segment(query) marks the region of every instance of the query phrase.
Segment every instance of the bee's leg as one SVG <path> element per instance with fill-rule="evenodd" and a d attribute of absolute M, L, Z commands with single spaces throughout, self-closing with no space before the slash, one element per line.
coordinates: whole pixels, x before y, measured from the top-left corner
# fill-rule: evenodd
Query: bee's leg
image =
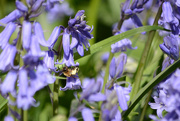
<path fill-rule="evenodd" d="M 60 76 L 64 73 L 62 71 L 59 71 L 59 76 Z"/>

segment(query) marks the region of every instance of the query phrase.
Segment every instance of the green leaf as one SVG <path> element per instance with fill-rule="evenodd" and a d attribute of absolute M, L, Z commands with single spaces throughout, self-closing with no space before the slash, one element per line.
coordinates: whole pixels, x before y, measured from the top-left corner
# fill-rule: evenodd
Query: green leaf
<path fill-rule="evenodd" d="M 126 81 L 126 76 L 124 74 L 123 76 L 117 79 L 116 81 L 118 82 L 122 81 Z"/>
<path fill-rule="evenodd" d="M 101 50 L 104 49 L 110 48 L 111 44 L 115 44 L 114 43 L 119 41 L 125 38 L 127 38 L 134 35 L 139 34 L 143 32 L 146 32 L 154 30 L 162 30 L 169 31 L 169 30 L 162 28 L 164 27 L 156 26 L 144 26 L 142 27 L 136 28 L 122 33 L 114 36 L 112 36 L 97 43 L 92 45 L 90 48 L 90 50 L 86 51 L 85 49 L 85 52 L 84 57 L 90 54 L 92 54 Z M 75 56 L 74 59 L 76 60 L 81 58 L 83 57 L 77 56 L 79 57 Z"/>
<path fill-rule="evenodd" d="M 180 59 L 178 60 L 174 63 L 168 67 L 163 71 L 160 73 L 154 78 L 145 86 L 140 90 L 134 98 L 130 101 L 130 105 L 128 109 L 129 110 L 127 110 L 124 112 L 122 114 L 123 119 L 125 119 L 132 110 L 138 103 L 150 90 L 151 89 L 155 86 L 165 78 L 179 67 L 180 67 Z"/>
<path fill-rule="evenodd" d="M 0 95 L 0 112 L 2 112 L 6 106 L 6 105 L 8 101 L 9 100 L 7 100 Z"/>

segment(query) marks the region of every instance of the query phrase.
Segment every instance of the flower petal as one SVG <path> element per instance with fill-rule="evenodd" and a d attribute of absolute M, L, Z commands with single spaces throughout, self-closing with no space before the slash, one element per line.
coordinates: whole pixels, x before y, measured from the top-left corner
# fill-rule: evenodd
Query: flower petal
<path fill-rule="evenodd" d="M 82 111 L 82 116 L 84 121 L 94 121 L 94 118 L 91 110 L 87 108 L 84 108 Z"/>

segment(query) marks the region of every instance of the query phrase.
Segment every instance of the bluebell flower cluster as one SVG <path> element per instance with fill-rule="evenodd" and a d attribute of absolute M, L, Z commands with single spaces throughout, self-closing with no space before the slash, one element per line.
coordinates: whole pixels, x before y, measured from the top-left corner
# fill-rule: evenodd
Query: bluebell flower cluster
<path fill-rule="evenodd" d="M 156 89 L 157 93 L 157 95 L 153 96 L 155 102 L 154 103 L 150 102 L 149 104 L 151 108 L 156 110 L 158 118 L 154 115 L 150 115 L 150 118 L 156 121 L 167 121 L 171 120 L 173 121 L 180 120 L 179 114 L 179 110 L 178 106 L 179 102 L 179 89 L 176 88 L 179 82 L 179 69 L 175 69 L 177 70 L 171 74 L 164 79 L 161 83 L 157 85 Z M 161 49 L 167 56 L 163 62 L 162 67 L 162 71 L 169 66 L 179 59 L 179 28 L 179 19 L 180 21 L 179 13 L 180 5 L 179 7 L 179 2 L 178 0 L 176 1 L 165 1 L 162 5 L 162 12 L 160 20 L 158 21 L 159 25 L 160 25 L 167 29 L 172 30 L 169 32 L 164 32 L 160 31 L 159 35 L 164 36 L 163 43 L 159 45 Z"/>
<path fill-rule="evenodd" d="M 158 23 L 162 26 L 166 28 L 166 29 L 170 29 L 174 35 L 179 35 L 179 19 L 180 21 L 179 12 L 179 7 L 176 3 L 178 2 L 172 1 L 165 1 L 162 6 L 162 13 L 161 18 Z"/>
<path fill-rule="evenodd" d="M 156 109 L 157 110 L 157 114 L 159 118 L 159 119 L 156 117 L 152 115 L 150 115 L 150 119 L 151 118 L 154 120 L 159 121 L 170 120 L 175 121 L 180 119 L 179 113 L 179 94 L 180 96 L 179 89 L 179 79 L 180 71 L 178 68 L 176 71 L 163 82 L 158 85 L 158 96 L 155 96 L 153 97 L 155 101 L 154 103 L 149 103 L 152 109 Z M 164 115 L 163 116 L 163 111 L 166 111 L 166 114 Z"/>
<path fill-rule="evenodd" d="M 126 2 L 122 5 L 121 12 L 121 18 L 125 19 L 130 18 L 131 18 L 136 27 L 138 27 L 142 26 L 142 24 L 139 18 L 139 17 L 135 14 L 140 13 L 144 10 L 143 6 L 149 1 L 147 0 L 140 0 L 142 1 L 137 0 L 133 0 L 132 4 L 130 6 L 130 0 L 126 0 Z"/>
<path fill-rule="evenodd" d="M 80 56 L 84 56 L 84 49 L 83 44 L 85 47 L 87 51 L 89 46 L 90 47 L 89 39 L 93 38 L 93 36 L 91 34 L 92 30 L 94 29 L 87 25 L 86 26 L 86 22 L 84 19 L 85 17 L 84 12 L 86 11 L 82 10 L 81 10 L 77 12 L 74 18 L 73 18 L 68 21 L 68 27 L 64 28 L 66 27 L 61 26 L 62 30 L 63 30 L 62 37 L 62 43 L 64 52 L 62 62 L 56 62 L 56 64 L 64 64 L 68 67 L 75 66 L 79 66 L 79 64 L 77 61 L 76 64 L 75 64 L 73 56 L 75 51 L 77 51 L 78 52 Z M 63 88 L 60 88 L 60 90 L 65 90 L 63 91 L 70 89 L 77 89 L 81 88 L 81 83 L 79 79 L 78 74 L 76 74 L 75 77 L 67 77 L 66 84 L 67 85 Z"/>
<path fill-rule="evenodd" d="M 160 20 L 158 21 L 159 25 L 163 26 L 164 28 L 169 29 L 172 31 L 170 32 L 160 32 L 160 35 L 165 36 L 164 39 L 164 43 L 162 44 L 160 44 L 160 48 L 161 48 L 163 52 L 173 59 L 176 60 L 179 58 L 179 35 L 179 19 L 180 21 L 179 13 L 179 9 L 178 2 L 172 1 L 165 1 L 162 6 L 162 14 Z"/>
<path fill-rule="evenodd" d="M 112 89 L 108 89 L 108 85 L 107 84 L 105 94 L 102 94 L 101 92 L 103 84 L 103 82 L 104 82 L 102 77 L 98 77 L 95 81 L 95 79 L 86 78 L 83 80 L 83 84 L 82 88 L 83 90 L 81 94 L 80 92 L 80 96 L 78 100 L 82 102 L 84 100 L 88 101 L 89 105 L 95 105 L 95 103 L 102 101 L 103 102 L 101 106 L 102 115 L 101 119 L 105 121 L 121 121 L 121 114 L 118 108 L 118 103 L 119 105 L 123 111 L 127 110 L 128 106 L 127 105 L 127 101 L 130 99 L 129 94 L 131 90 L 131 86 L 125 87 L 124 87 L 120 85 L 125 83 L 114 83 L 113 87 L 110 88 Z M 98 109 L 96 109 L 92 106 L 92 107 L 90 106 L 91 109 L 88 108 L 83 105 L 85 104 L 80 104 L 77 110 L 82 113 L 82 116 L 84 121 L 88 121 L 88 119 L 94 120 L 94 118 L 92 114 L 93 112 L 97 112 Z M 76 115 L 77 112 L 76 112 L 72 115 L 70 116 L 69 121 L 75 121 L 77 120 Z M 87 113 L 86 116 L 84 115 L 85 111 L 84 110 L 89 113 Z"/>
<path fill-rule="evenodd" d="M 114 57 L 111 61 L 109 72 L 109 80 L 106 85 L 105 88 L 105 94 L 102 94 L 101 92 L 104 81 L 102 77 L 103 76 L 98 76 L 95 82 L 95 79 L 89 79 L 87 78 L 83 80 L 83 84 L 82 89 L 83 89 L 82 93 L 80 93 L 79 101 L 81 101 L 85 100 L 89 102 L 91 104 L 90 105 L 95 103 L 96 102 L 102 101 L 101 110 L 102 116 L 101 114 L 101 119 L 105 121 L 121 121 L 121 114 L 118 108 L 120 105 L 120 108 L 124 111 L 128 109 L 128 107 L 127 103 L 130 98 L 129 93 L 131 92 L 131 88 L 130 83 L 128 87 L 124 87 L 121 85 L 127 83 L 125 82 L 117 82 L 116 80 L 121 77 L 127 60 L 127 55 L 123 53 L 121 54 L 120 54 L 118 58 L 116 58 Z M 88 120 L 88 117 L 82 119 L 87 120 Z M 91 109 L 95 111 L 93 112 L 96 112 L 94 108 Z"/>
<path fill-rule="evenodd" d="M 7 75 L 0 85 L 0 92 L 4 95 L 8 95 L 10 94 L 17 99 L 13 104 L 22 109 L 25 110 L 29 109 L 32 106 L 38 106 L 38 104 L 33 97 L 35 93 L 49 84 L 54 83 L 55 79 L 51 74 L 49 70 L 54 70 L 54 55 L 52 49 L 56 41 L 59 36 L 61 29 L 56 26 L 47 42 L 44 38 L 43 31 L 40 24 L 36 21 L 32 21 L 31 18 L 39 16 L 42 12 L 42 8 L 47 7 L 50 3 L 53 5 L 59 1 L 51 0 L 46 1 L 42 0 L 26 0 L 27 7 L 23 2 L 16 0 L 16 9 L 8 15 L 0 20 L 0 24 L 6 28 L 0 33 L 0 47 L 1 51 L 0 58 L 0 70 L 3 72 L 7 72 Z M 49 48 L 49 52 L 42 51 L 39 46 L 44 46 Z M 17 35 L 12 42 L 11 38 L 13 33 L 17 33 Z M 17 61 L 17 57 L 19 61 L 21 60 L 19 64 Z M 44 60 L 40 59 L 44 57 Z M 21 23 L 20 18 L 22 21 Z"/>

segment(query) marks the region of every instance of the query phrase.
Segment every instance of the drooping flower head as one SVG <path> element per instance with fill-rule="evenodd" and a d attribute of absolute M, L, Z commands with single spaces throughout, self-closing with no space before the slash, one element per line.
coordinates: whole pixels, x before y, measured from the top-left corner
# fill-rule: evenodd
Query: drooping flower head
<path fill-rule="evenodd" d="M 75 47 L 77 51 L 82 57 L 84 54 L 84 52 L 83 43 L 86 48 L 86 51 L 90 45 L 88 41 L 88 39 L 91 39 L 92 37 L 92 35 L 90 34 L 92 31 L 91 27 L 87 25 L 86 26 L 86 21 L 84 19 L 84 10 L 79 10 L 81 11 L 78 11 L 74 18 L 69 20 L 68 23 L 68 27 L 63 29 L 65 30 L 64 31 L 62 41 L 64 53 L 64 57 L 63 60 L 65 60 L 61 63 L 65 63 L 68 66 L 70 66 L 67 61 L 71 61 L 71 64 L 73 59 L 70 57 L 73 56 L 73 50 Z M 70 44 L 70 37 L 72 37 L 71 42 Z"/>

